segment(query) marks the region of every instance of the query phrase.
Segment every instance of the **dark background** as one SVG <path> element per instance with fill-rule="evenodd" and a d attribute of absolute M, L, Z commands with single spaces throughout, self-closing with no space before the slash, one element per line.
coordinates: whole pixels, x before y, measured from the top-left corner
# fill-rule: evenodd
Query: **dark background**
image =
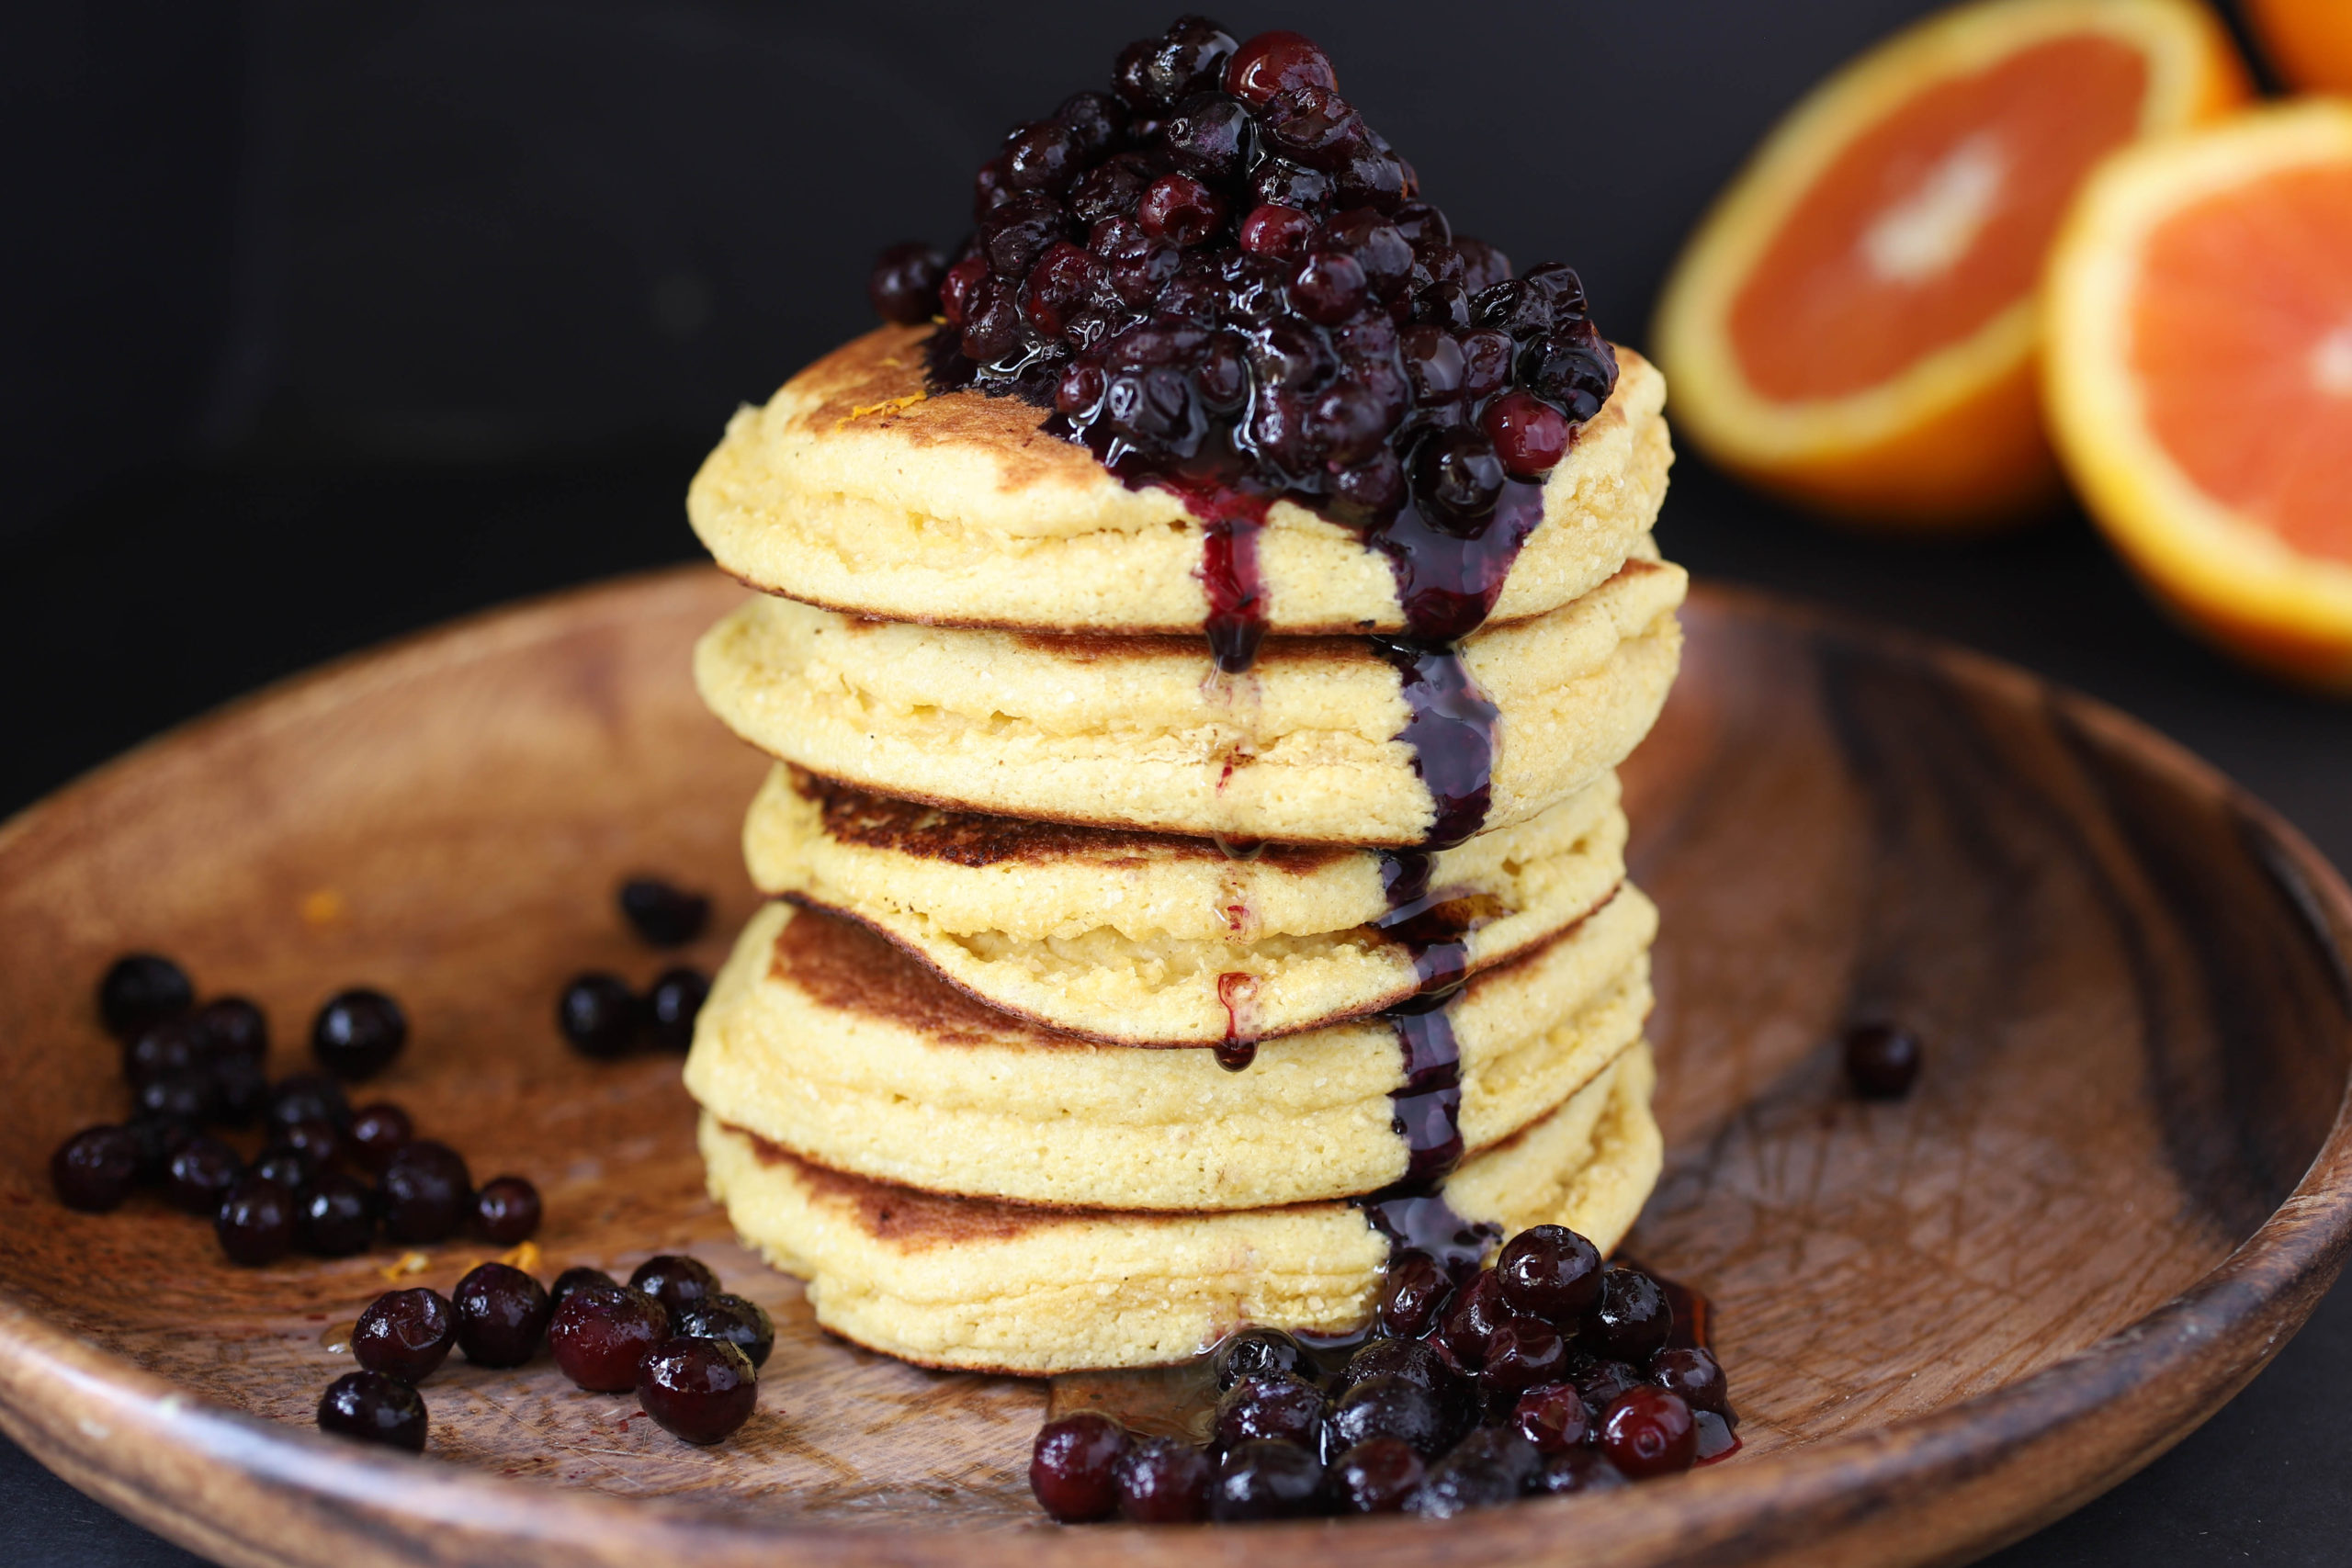
<path fill-rule="evenodd" d="M 266 680 L 467 608 L 695 553 L 681 506 L 686 478 L 729 412 L 866 321 L 861 282 L 873 250 L 907 235 L 956 240 L 973 169 L 1003 128 L 1102 79 L 1120 43 L 1169 19 L 1159 6 L 484 0 L 371 6 L 132 0 L 46 6 L 0 28 L 0 660 L 7 694 L 0 811 L 13 810 L 139 739 Z M 1605 332 L 1638 345 L 1661 273 L 1700 209 L 1775 116 L 1838 61 L 1927 6 L 1918 0 L 1568 0 L 1510 6 L 1292 3 L 1224 7 L 1231 31 L 1297 27 L 1332 51 L 1350 96 L 1418 166 L 1430 197 L 1521 262 L 1563 258 L 1583 269 Z M 1661 529 L 1668 551 L 1698 570 L 1851 607 L 1977 645 L 2109 698 L 2188 744 L 2283 809 L 2341 866 L 2352 866 L 2352 712 L 2239 674 L 2165 624 L 2071 511 L 2025 534 L 1967 546 L 1904 547 L 1825 532 L 1742 492 L 1685 452 Z M 2339 1293 L 2237 1402 L 2150 1471 L 1997 1560 L 2006 1564 L 2343 1562 L 2352 1525 L 2338 1431 L 2352 1393 L 2352 1305 Z M 0 1540 L 22 1567 L 196 1562 L 85 1500 L 0 1440 Z"/>

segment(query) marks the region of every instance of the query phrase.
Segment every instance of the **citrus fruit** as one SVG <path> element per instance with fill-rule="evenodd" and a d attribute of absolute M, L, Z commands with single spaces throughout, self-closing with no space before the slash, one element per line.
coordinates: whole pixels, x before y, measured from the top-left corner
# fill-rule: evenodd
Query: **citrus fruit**
<path fill-rule="evenodd" d="M 2046 389 L 2057 446 L 2087 507 L 2144 582 L 2188 621 L 2252 663 L 2312 683 L 2352 693 L 2352 103 L 2315 98 L 2250 113 L 2223 126 L 2131 150 L 2098 171 L 2068 217 L 2053 250 L 2047 292 Z"/>
<path fill-rule="evenodd" d="M 2106 152 L 2138 137 L 2201 121 L 2242 101 L 2248 88 L 2226 34 L 2196 0 L 1982 0 L 1928 17 L 1846 65 L 1788 114 L 1700 224 L 1663 292 L 1653 341 L 1674 389 L 1678 428 L 1719 464 L 1799 502 L 1863 523 L 1923 529 L 1973 526 L 2022 513 L 2055 491 L 2058 477 L 2041 423 L 2034 365 L 2039 337 L 2034 299 L 2049 241 L 2083 175 Z"/>
<path fill-rule="evenodd" d="M 2283 79 L 2295 87 L 2310 90 L 2352 94 L 2352 5 L 2344 0 L 2246 0 L 2248 18 L 2267 57 Z"/>

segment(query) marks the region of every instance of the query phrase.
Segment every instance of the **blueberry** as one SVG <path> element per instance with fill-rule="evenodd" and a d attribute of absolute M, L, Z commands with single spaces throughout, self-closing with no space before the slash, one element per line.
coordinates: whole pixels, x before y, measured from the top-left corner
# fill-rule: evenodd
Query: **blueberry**
<path fill-rule="evenodd" d="M 425 1445 L 428 1419 L 424 1404 L 414 1389 L 400 1380 L 377 1371 L 362 1371 L 343 1375 L 329 1386 L 317 1407 L 316 1421 L 322 1431 L 421 1454 Z"/>
<path fill-rule="evenodd" d="M 125 1040 L 155 1023 L 183 1014 L 193 1005 L 194 990 L 187 973 L 170 959 L 150 953 L 133 953 L 117 960 L 101 979 L 97 994 L 99 1010 L 108 1031 Z"/>
<path fill-rule="evenodd" d="M 390 996 L 365 987 L 345 990 L 325 1003 L 314 1021 L 311 1035 L 312 1053 L 326 1070 L 345 1080 L 363 1080 L 379 1074 L 397 1057 L 408 1039 L 409 1026 L 404 1012 Z"/>

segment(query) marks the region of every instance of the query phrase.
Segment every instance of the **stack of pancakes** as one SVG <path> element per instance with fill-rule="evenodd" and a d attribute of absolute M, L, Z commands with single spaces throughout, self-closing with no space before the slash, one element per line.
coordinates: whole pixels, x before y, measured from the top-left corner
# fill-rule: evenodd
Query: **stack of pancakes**
<path fill-rule="evenodd" d="M 921 1363 L 1035 1373 L 1181 1360 L 1240 1323 L 1344 1331 L 1369 1316 L 1393 1246 L 1485 1244 L 1535 1223 L 1563 1223 L 1611 1247 L 1633 1221 L 1660 1167 L 1645 1025 L 1655 908 L 1623 879 L 1626 829 L 1614 768 L 1651 726 L 1677 669 L 1683 578 L 1650 541 L 1670 458 L 1657 372 L 1629 353 L 1614 395 L 1544 484 L 1542 513 L 1482 626 L 1454 648 L 1415 649 L 1393 566 L 1356 531 L 1279 502 L 1251 528 L 1266 635 L 1247 671 L 1220 672 L 1203 637 L 1204 523 L 1169 490 L 1126 484 L 1016 399 L 924 391 L 922 328 L 889 328 L 847 344 L 736 419 L 692 487 L 691 519 L 722 566 L 763 592 L 707 633 L 695 654 L 699 690 L 721 720 L 777 761 L 745 824 L 748 865 L 772 903 L 747 927 L 701 1015 L 687 1070 L 711 1187 L 749 1244 L 807 1281 L 819 1321 L 856 1342 Z M 1417 670 L 1484 699 L 1486 752 L 1434 756 Z M 1429 840 L 1466 811 L 1481 830 L 1447 848 Z"/>

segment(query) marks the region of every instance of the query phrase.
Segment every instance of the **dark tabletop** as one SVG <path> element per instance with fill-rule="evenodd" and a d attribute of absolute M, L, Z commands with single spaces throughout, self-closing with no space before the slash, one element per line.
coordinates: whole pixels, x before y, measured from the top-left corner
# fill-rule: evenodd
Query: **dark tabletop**
<path fill-rule="evenodd" d="M 384 8 L 131 4 L 48 6 L 40 47 L 0 54 L 0 143 L 71 150 L 4 170 L 43 221 L 40 244 L 13 251 L 0 388 L 0 649 L 9 744 L 0 750 L 0 812 L 11 811 L 156 730 L 312 662 L 501 600 L 693 555 L 680 504 L 686 477 L 728 410 L 858 325 L 861 257 L 946 209 L 990 130 L 1096 75 L 1119 39 L 1165 21 L 1162 6 L 826 7 L 578 0 L 559 29 L 520 0 Z M 1332 45 L 1348 85 L 1447 207 L 1526 261 L 1557 254 L 1586 267 L 1604 329 L 1636 344 L 1660 270 L 1700 206 L 1779 108 L 1858 45 L 1926 6 L 1917 0 L 1659 0 L 1485 8 L 1303 3 L 1222 8 L 1235 29 L 1296 25 Z M 1742 491 L 1684 453 L 1660 532 L 1666 549 L 1704 577 L 1761 585 L 1956 639 L 2107 698 L 2199 752 L 2283 811 L 2340 867 L 2352 868 L 2352 712 L 2238 673 L 2154 612 L 2078 514 L 1973 545 L 1910 547 L 1825 531 Z M 2339 1291 L 2245 1393 L 2148 1471 L 1995 1561 L 2012 1565 L 2345 1562 L 2352 1517 L 2335 1423 L 2352 1399 L 2352 1297 Z M 26 1568 L 196 1562 L 81 1496 L 0 1440 L 0 1560 Z M 1463 129 L 1464 102 L 1501 134 Z"/>

